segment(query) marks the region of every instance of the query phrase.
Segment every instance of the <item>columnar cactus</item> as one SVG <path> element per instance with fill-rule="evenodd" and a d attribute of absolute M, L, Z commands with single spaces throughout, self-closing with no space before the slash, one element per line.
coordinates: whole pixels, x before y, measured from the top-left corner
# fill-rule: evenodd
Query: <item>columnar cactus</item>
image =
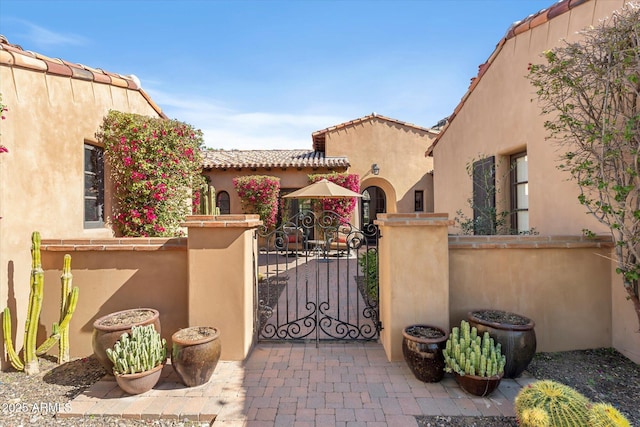
<path fill-rule="evenodd" d="M 446 343 L 443 353 L 445 360 L 445 372 L 454 372 L 460 375 L 471 375 L 485 377 L 491 377 L 503 374 L 506 361 L 505 356 L 501 354 L 501 345 L 495 342 L 486 331 L 482 337 L 478 336 L 477 330 L 474 326 L 472 329 L 467 321 L 462 320 L 460 327 L 454 327 Z"/>
<path fill-rule="evenodd" d="M 69 351 L 69 324 L 77 304 L 79 289 L 78 287 L 72 287 L 71 260 L 71 256 L 66 254 L 64 258 L 63 271 L 61 278 L 61 294 L 60 321 L 53 324 L 52 329 L 52 334 L 36 351 L 37 356 L 45 353 L 54 345 L 57 340 L 59 344 L 58 361 L 59 365 L 70 360 Z"/>
<path fill-rule="evenodd" d="M 216 205 L 216 191 L 214 186 L 208 185 L 205 190 L 203 190 L 201 199 L 201 203 L 200 207 L 202 214 L 209 215 L 220 215 L 220 209 Z"/>
<path fill-rule="evenodd" d="M 537 381 L 521 389 L 515 400 L 515 406 L 517 417 L 523 427 L 533 427 L 537 425 L 526 423 L 528 420 L 527 412 L 535 408 L 543 409 L 547 413 L 550 422 L 549 426 L 568 427 L 583 427 L 588 426 L 588 415 L 590 403 L 588 399 L 572 388 L 560 383 L 549 380 Z"/>
<path fill-rule="evenodd" d="M 166 342 L 155 329 L 153 325 L 147 325 L 145 326 L 133 326 L 130 334 L 125 332 L 114 345 L 114 347 L 106 350 L 107 356 L 113 363 L 113 373 L 122 375 L 138 373 L 150 370 L 162 364 L 166 359 L 167 349 Z"/>
<path fill-rule="evenodd" d="M 70 255 L 65 255 L 62 279 L 62 293 L 61 320 L 59 324 L 53 324 L 52 335 L 40 347 L 36 349 L 37 330 L 42 306 L 44 285 L 44 272 L 42 268 L 40 246 L 41 240 L 40 233 L 36 231 L 32 234 L 32 245 L 31 249 L 32 261 L 32 268 L 30 282 L 30 292 L 27 316 L 25 323 L 24 348 L 24 363 L 19 357 L 14 347 L 12 339 L 11 312 L 7 306 L 3 313 L 3 327 L 4 339 L 9 361 L 16 370 L 23 371 L 30 375 L 39 373 L 39 366 L 37 356 L 45 353 L 62 337 L 58 359 L 59 364 L 69 360 L 68 341 L 68 326 L 77 303 L 79 289 L 76 287 L 71 290 Z"/>

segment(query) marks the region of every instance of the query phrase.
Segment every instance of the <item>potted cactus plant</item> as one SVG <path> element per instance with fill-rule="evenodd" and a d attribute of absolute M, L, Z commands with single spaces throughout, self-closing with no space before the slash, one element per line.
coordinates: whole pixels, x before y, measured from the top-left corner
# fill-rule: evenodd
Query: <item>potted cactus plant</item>
<path fill-rule="evenodd" d="M 131 332 L 132 326 L 142 326 L 152 324 L 157 331 L 161 334 L 160 314 L 158 310 L 151 308 L 133 308 L 129 309 L 110 313 L 97 319 L 93 324 L 92 347 L 95 355 L 97 359 L 109 373 L 112 372 L 113 364 L 106 354 L 106 349 L 113 347 L 116 341 L 126 332 Z"/>
<path fill-rule="evenodd" d="M 478 330 L 463 319 L 460 326 L 453 328 L 443 351 L 445 362 L 445 371 L 454 374 L 456 381 L 462 389 L 471 394 L 482 397 L 491 394 L 498 386 L 504 373 L 504 367 L 506 363 L 506 358 L 501 352 L 501 345 L 495 342 L 488 332 L 484 333 L 482 337 L 478 335 Z"/>
<path fill-rule="evenodd" d="M 162 368 L 167 356 L 167 347 L 166 342 L 155 329 L 153 325 L 133 326 L 130 333 L 125 332 L 114 345 L 114 347 L 106 350 L 107 355 L 113 364 L 113 372 L 119 386 L 126 392 L 130 394 L 140 394 L 148 391 L 156 385 L 160 377 Z"/>

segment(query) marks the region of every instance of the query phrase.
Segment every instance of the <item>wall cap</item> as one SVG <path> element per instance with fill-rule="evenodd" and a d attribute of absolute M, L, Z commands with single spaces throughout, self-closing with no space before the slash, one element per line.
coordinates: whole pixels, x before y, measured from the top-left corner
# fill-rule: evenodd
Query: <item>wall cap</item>
<path fill-rule="evenodd" d="M 247 214 L 245 215 L 195 215 L 187 216 L 186 221 L 181 224 L 181 226 L 189 228 L 254 228 L 262 225 L 263 223 L 256 214 Z"/>
<path fill-rule="evenodd" d="M 448 220 L 448 213 L 384 213 L 378 214 L 378 218 L 373 223 L 380 226 L 452 226 L 456 223 L 452 220 Z"/>
<path fill-rule="evenodd" d="M 461 235 L 449 235 L 449 249 L 537 249 L 560 248 L 610 248 L 614 246 L 612 237 L 608 235 L 599 235 L 592 238 L 579 235 L 499 235 L 483 236 Z"/>
<path fill-rule="evenodd" d="M 152 251 L 175 250 L 186 250 L 187 246 L 187 239 L 183 237 L 175 238 L 141 238 L 124 237 L 122 238 L 104 238 L 94 239 L 90 238 L 84 239 L 43 239 L 41 242 L 41 250 L 55 252 L 105 251 Z"/>

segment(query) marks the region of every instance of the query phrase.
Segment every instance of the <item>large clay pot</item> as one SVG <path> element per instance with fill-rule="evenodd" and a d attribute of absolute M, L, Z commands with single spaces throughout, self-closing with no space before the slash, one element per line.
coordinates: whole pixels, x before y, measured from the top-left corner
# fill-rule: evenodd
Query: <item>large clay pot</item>
<path fill-rule="evenodd" d="M 440 328 L 429 325 L 411 325 L 403 329 L 403 339 L 402 348 L 405 361 L 416 378 L 424 382 L 438 382 L 443 379 L 445 363 L 442 351 L 448 337 L 448 332 Z"/>
<path fill-rule="evenodd" d="M 189 387 L 203 385 L 209 381 L 216 367 L 221 355 L 221 343 L 219 337 L 219 332 L 216 328 L 210 327 L 189 327 L 178 331 L 172 335 L 172 343 L 171 362 L 174 369 L 183 384 Z"/>
<path fill-rule="evenodd" d="M 475 326 L 481 336 L 486 330 L 496 342 L 501 344 L 503 354 L 506 358 L 504 373 L 504 378 L 516 378 L 526 369 L 536 352 L 536 338 L 533 320 L 521 315 L 501 310 L 475 310 L 468 313 L 468 320 L 471 326 Z"/>
<path fill-rule="evenodd" d="M 484 377 L 472 375 L 462 375 L 455 373 L 455 379 L 461 388 L 467 392 L 476 396 L 483 397 L 490 394 L 499 386 L 502 376 L 500 375 L 489 377 Z"/>
<path fill-rule="evenodd" d="M 107 371 L 111 375 L 113 368 L 113 364 L 106 354 L 106 349 L 111 348 L 125 332 L 130 332 L 133 326 L 144 326 L 149 324 L 153 324 L 156 331 L 161 332 L 159 313 L 157 310 L 150 308 L 135 308 L 112 313 L 99 318 L 93 323 L 92 348 L 97 359 Z"/>
<path fill-rule="evenodd" d="M 146 392 L 152 389 L 158 382 L 162 373 L 163 366 L 162 364 L 150 370 L 133 374 L 115 374 L 116 381 L 120 388 L 127 393 L 134 395 Z"/>

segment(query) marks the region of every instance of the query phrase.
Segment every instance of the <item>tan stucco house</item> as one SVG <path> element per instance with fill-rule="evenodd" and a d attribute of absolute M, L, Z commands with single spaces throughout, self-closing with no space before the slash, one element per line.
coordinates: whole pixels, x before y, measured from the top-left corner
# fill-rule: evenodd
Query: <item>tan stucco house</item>
<path fill-rule="evenodd" d="M 164 118 L 162 111 L 141 88 L 135 77 L 116 74 L 27 51 L 0 36 L 0 90 L 3 104 L 9 107 L 0 126 L 0 141 L 9 151 L 0 155 L 0 311 L 8 304 L 22 323 L 28 299 L 31 259 L 29 251 L 31 233 L 37 229 L 44 238 L 96 239 L 112 237 L 113 233 L 105 224 L 104 213 L 110 210 L 108 188 L 104 191 L 103 177 L 102 148 L 94 135 L 110 109 Z M 55 292 L 49 297 L 57 298 L 59 290 L 54 282 Z M 22 337 L 18 334 L 16 345 L 21 346 Z"/>
<path fill-rule="evenodd" d="M 241 213 L 240 201 L 235 192 L 232 179 L 241 175 L 268 175 L 280 178 L 282 195 L 309 184 L 307 175 L 343 172 L 360 175 L 361 191 L 365 196 L 355 214 L 355 224 L 370 224 L 378 213 L 417 212 L 433 212 L 432 181 L 432 159 L 423 157 L 424 151 L 432 142 L 439 132 L 373 113 L 366 116 L 317 131 L 312 134 L 312 148 L 296 150 L 212 150 L 205 152 L 204 170 L 217 192 L 218 204 L 222 213 Z"/>
<path fill-rule="evenodd" d="M 467 201 L 473 194 L 474 183 L 467 170 L 468 165 L 475 165 L 477 171 L 482 171 L 488 163 L 497 165 L 496 184 L 498 191 L 495 203 L 496 209 L 517 212 L 509 218 L 511 227 L 521 232 L 533 229 L 539 233 L 541 240 L 564 234 L 577 238 L 587 229 L 600 234 L 608 234 L 608 229 L 593 218 L 578 201 L 578 186 L 567 174 L 558 169 L 560 151 L 558 146 L 547 140 L 541 109 L 535 99 L 535 90 L 526 77 L 529 65 L 544 62 L 542 52 L 560 44 L 562 40 L 575 41 L 580 37 L 579 31 L 592 25 L 597 26 L 600 21 L 625 5 L 626 0 L 563 0 L 511 26 L 486 62 L 479 67 L 479 72 L 442 130 L 425 154 L 434 160 L 434 211 L 446 213 L 453 219 L 460 208 L 468 218 L 474 215 Z M 640 336 L 637 332 L 637 320 L 632 304 L 626 301 L 621 278 L 613 272 L 615 266 L 612 261 L 602 267 L 611 271 L 611 282 L 602 282 L 600 286 L 611 286 L 612 345 L 637 361 L 640 354 Z M 503 277 L 512 267 L 506 259 L 499 267 Z M 567 290 L 575 279 L 573 275 L 562 281 Z M 525 263 L 521 269 L 511 273 L 516 275 L 528 267 Z M 478 267 L 482 271 L 495 271 L 485 266 Z M 516 288 L 520 283 L 514 282 L 508 285 Z M 479 282 L 471 281 L 472 286 L 478 286 Z M 573 283 L 579 289 L 582 283 Z"/>
<path fill-rule="evenodd" d="M 625 4 L 625 0 L 565 0 L 528 17 L 512 26 L 473 79 L 468 90 L 427 152 L 434 160 L 434 208 L 436 212 L 447 212 L 453 217 L 459 208 L 468 216 L 473 215 L 467 201 L 472 195 L 472 181 L 465 167 L 484 156 L 500 167 L 497 176 L 498 196 L 496 202 L 498 210 L 520 211 L 513 219 L 512 228 L 522 231 L 533 228 L 541 234 L 581 234 L 584 227 L 598 233 L 607 231 L 596 220 L 585 214 L 585 209 L 579 204 L 576 183 L 568 180 L 569 175 L 557 169 L 559 156 L 558 147 L 545 138 L 544 119 L 535 100 L 535 90 L 526 77 L 530 63 L 543 63 L 542 52 L 560 44 L 563 39 L 574 41 L 580 36 L 577 32 L 600 21 Z M 510 165 L 516 169 L 513 180 L 508 172 Z"/>

